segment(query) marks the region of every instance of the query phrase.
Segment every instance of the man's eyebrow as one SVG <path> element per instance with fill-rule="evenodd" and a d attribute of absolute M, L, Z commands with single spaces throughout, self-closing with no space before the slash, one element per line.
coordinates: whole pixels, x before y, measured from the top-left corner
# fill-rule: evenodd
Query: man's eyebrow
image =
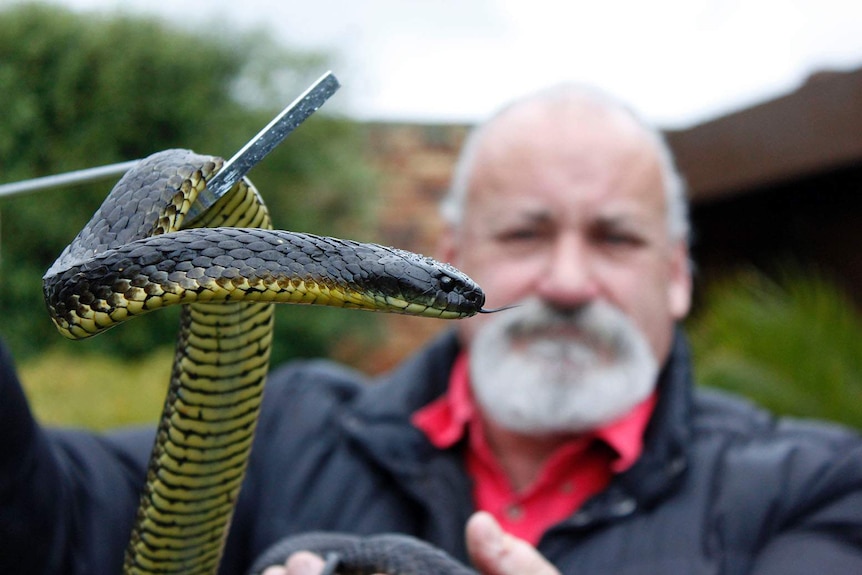
<path fill-rule="evenodd" d="M 618 227 L 630 225 L 634 223 L 635 219 L 632 214 L 624 214 L 616 213 L 614 214 L 600 214 L 596 219 L 596 223 L 604 227 Z"/>
<path fill-rule="evenodd" d="M 627 225 L 636 224 L 643 221 L 648 215 L 634 206 L 617 206 L 613 209 L 609 209 L 596 215 L 595 221 L 605 225 Z"/>
<path fill-rule="evenodd" d="M 629 233 L 644 237 L 650 237 L 654 234 L 655 226 L 645 220 L 642 214 L 631 212 L 608 214 L 600 215 L 594 220 L 592 226 L 594 231 L 600 232 L 623 233 Z"/>
<path fill-rule="evenodd" d="M 550 222 L 553 218 L 553 213 L 550 209 L 544 208 L 534 208 L 513 212 L 514 219 L 521 220 L 529 223 L 540 224 L 544 224 Z"/>

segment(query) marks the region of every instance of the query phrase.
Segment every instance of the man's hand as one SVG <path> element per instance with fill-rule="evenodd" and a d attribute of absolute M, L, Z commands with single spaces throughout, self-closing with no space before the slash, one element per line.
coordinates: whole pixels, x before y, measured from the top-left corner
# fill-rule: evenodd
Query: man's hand
<path fill-rule="evenodd" d="M 474 567 L 483 575 L 560 575 L 559 571 L 552 565 L 530 544 L 504 532 L 494 518 L 489 513 L 479 512 L 470 517 L 466 529 L 466 537 L 469 554 Z M 265 570 L 263 575 L 320 575 L 325 561 L 313 553 L 301 552 L 291 556 L 284 567 L 271 567 Z"/>

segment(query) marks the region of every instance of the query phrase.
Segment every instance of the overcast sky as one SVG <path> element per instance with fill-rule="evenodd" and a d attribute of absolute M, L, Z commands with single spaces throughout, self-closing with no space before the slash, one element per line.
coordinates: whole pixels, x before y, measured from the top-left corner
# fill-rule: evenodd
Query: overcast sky
<path fill-rule="evenodd" d="M 54 0 L 82 10 L 121 9 L 159 14 L 196 28 L 216 17 L 243 27 L 268 27 L 289 46 L 326 50 L 335 56 L 333 70 L 342 83 L 341 108 L 356 118 L 419 121 L 477 121 L 508 100 L 532 90 L 569 79 L 596 85 L 630 103 L 641 114 L 665 128 L 682 127 L 794 90 L 813 70 L 862 68 L 862 2 L 855 0 L 648 0 L 370 0 Z"/>

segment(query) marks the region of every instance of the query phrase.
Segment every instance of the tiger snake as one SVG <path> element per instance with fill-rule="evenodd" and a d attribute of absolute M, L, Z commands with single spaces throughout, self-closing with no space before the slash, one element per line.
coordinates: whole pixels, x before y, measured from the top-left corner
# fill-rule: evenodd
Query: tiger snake
<path fill-rule="evenodd" d="M 149 156 L 122 177 L 89 222 L 43 276 L 43 290 L 52 320 L 63 335 L 73 339 L 87 338 L 131 318 L 170 305 L 183 304 L 170 381 L 124 563 L 124 573 L 216 573 L 249 456 L 269 362 L 273 321 L 273 303 L 303 303 L 445 318 L 462 318 L 483 311 L 484 295 L 477 285 L 455 268 L 409 252 L 377 245 L 273 229 L 268 212 L 256 188 L 245 177 L 186 228 L 186 215 L 224 160 L 183 150 L 169 150 Z"/>

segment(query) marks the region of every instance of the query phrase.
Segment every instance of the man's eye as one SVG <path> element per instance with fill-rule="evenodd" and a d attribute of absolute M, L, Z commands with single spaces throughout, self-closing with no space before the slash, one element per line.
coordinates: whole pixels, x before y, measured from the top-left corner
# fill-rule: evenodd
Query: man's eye
<path fill-rule="evenodd" d="M 634 238 L 629 235 L 621 233 L 606 233 L 601 238 L 605 243 L 612 244 L 629 244 L 634 242 Z"/>
<path fill-rule="evenodd" d="M 504 242 L 523 242 L 535 240 L 539 238 L 541 234 L 537 230 L 531 229 L 514 229 L 501 232 L 498 236 L 498 239 Z"/>
<path fill-rule="evenodd" d="M 643 244 L 643 241 L 641 237 L 635 234 L 626 232 L 606 232 L 601 234 L 599 238 L 601 242 L 609 246 L 634 247 Z"/>

